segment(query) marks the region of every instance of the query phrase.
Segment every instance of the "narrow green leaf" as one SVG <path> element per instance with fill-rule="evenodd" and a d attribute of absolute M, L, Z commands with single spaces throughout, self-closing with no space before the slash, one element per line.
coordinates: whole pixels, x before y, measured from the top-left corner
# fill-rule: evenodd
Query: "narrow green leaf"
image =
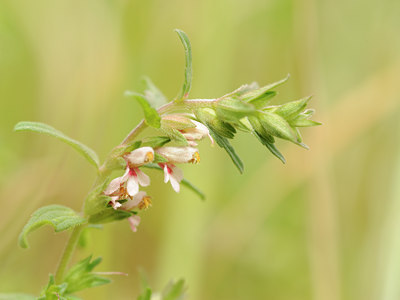
<path fill-rule="evenodd" d="M 176 98 L 176 101 L 181 101 L 188 97 L 189 91 L 190 93 L 192 78 L 192 58 L 191 45 L 188 37 L 184 31 L 177 29 L 175 29 L 184 47 L 185 53 L 185 74 L 184 83 L 181 90 Z"/>
<path fill-rule="evenodd" d="M 48 224 L 54 227 L 55 232 L 67 230 L 81 224 L 85 223 L 87 220 L 78 215 L 75 211 L 70 208 L 64 206 L 58 205 L 51 205 L 42 207 L 35 211 L 28 222 L 24 227 L 19 237 L 19 245 L 23 248 L 28 248 L 27 236 L 29 233 L 43 226 L 44 225 Z"/>
<path fill-rule="evenodd" d="M 183 179 L 181 182 L 181 184 L 189 189 L 196 194 L 203 200 L 206 198 L 204 193 L 198 188 L 189 181 L 187 179 Z M 163 171 L 163 169 L 159 166 L 157 164 L 151 163 L 143 166 L 143 167 L 151 169 L 155 169 L 161 171 Z"/>
<path fill-rule="evenodd" d="M 147 287 L 149 288 L 147 288 L 143 291 L 142 292 L 138 297 L 137 300 L 151 300 L 152 292 L 151 288 Z"/>
<path fill-rule="evenodd" d="M 152 107 L 157 108 L 168 102 L 167 98 L 166 98 L 163 94 L 154 84 L 148 77 L 144 77 L 143 80 L 145 87 L 144 94 L 147 100 L 148 100 Z"/>
<path fill-rule="evenodd" d="M 274 140 L 272 136 L 269 138 L 259 134 L 257 131 L 254 131 L 255 136 L 256 136 L 263 145 L 265 145 L 270 152 L 279 159 L 280 159 L 285 165 L 286 161 L 284 157 L 281 153 L 276 147 L 273 141 Z"/>
<path fill-rule="evenodd" d="M 286 75 L 288 76 L 281 80 L 267 85 L 260 88 L 257 88 L 242 94 L 240 98 L 244 101 L 248 102 L 251 101 L 255 101 L 257 98 L 262 97 L 267 93 L 273 89 L 286 82 L 290 76 L 288 75 Z"/>
<path fill-rule="evenodd" d="M 19 293 L 1 293 L 0 296 L 0 300 L 35 300 L 36 298 L 36 297 L 31 295 Z"/>
<path fill-rule="evenodd" d="M 129 91 L 125 91 L 125 96 L 132 97 L 139 103 L 143 110 L 146 123 L 150 126 L 156 128 L 160 128 L 160 123 L 161 119 L 156 109 L 150 105 L 149 101 L 148 100 L 144 95 L 137 93 Z"/>
<path fill-rule="evenodd" d="M 108 278 L 104 278 L 92 272 L 93 269 L 103 260 L 99 257 L 91 262 L 92 255 L 79 262 L 70 269 L 66 275 L 64 280 L 67 284 L 66 294 L 71 294 L 85 289 L 102 285 L 112 282 Z"/>
<path fill-rule="evenodd" d="M 234 149 L 226 138 L 223 137 L 216 133 L 213 129 L 209 127 L 210 134 L 220 147 L 225 149 L 232 161 L 238 169 L 240 173 L 243 173 L 244 169 L 244 167 L 243 163 L 239 157 L 236 153 Z"/>
<path fill-rule="evenodd" d="M 14 128 L 15 131 L 30 131 L 45 134 L 56 138 L 64 142 L 72 147 L 76 150 L 88 160 L 93 166 L 99 167 L 99 160 L 97 154 L 91 149 L 85 145 L 67 136 L 60 131 L 44 123 L 36 122 L 23 121 L 16 124 Z"/>

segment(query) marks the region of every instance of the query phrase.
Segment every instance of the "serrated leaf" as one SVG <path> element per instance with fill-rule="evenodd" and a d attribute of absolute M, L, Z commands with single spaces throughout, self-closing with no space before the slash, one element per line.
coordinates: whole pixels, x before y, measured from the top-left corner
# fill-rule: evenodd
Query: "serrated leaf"
<path fill-rule="evenodd" d="M 262 97 L 268 92 L 282 84 L 286 82 L 290 76 L 288 75 L 286 75 L 288 76 L 281 80 L 267 85 L 260 88 L 255 89 L 242 94 L 240 98 L 244 101 L 248 102 L 251 101 L 255 101 L 257 98 Z"/>
<path fill-rule="evenodd" d="M 225 149 L 232 161 L 238 169 L 240 173 L 243 173 L 244 169 L 244 167 L 243 163 L 239 157 L 236 153 L 234 149 L 226 138 L 223 137 L 218 134 L 209 127 L 210 134 L 220 147 Z"/>
<path fill-rule="evenodd" d="M 79 262 L 70 269 L 66 275 L 64 280 L 67 284 L 66 294 L 71 294 L 85 289 L 102 285 L 106 284 L 111 282 L 111 280 L 101 277 L 91 271 L 103 260 L 99 257 L 91 262 L 92 255 Z"/>
<path fill-rule="evenodd" d="M 131 97 L 137 101 L 140 105 L 141 106 L 144 113 L 144 117 L 147 124 L 148 125 L 155 128 L 160 128 L 161 124 L 160 123 L 161 119 L 157 111 L 154 107 L 152 107 L 148 100 L 144 95 L 137 93 L 129 91 L 125 91 L 125 95 Z"/>
<path fill-rule="evenodd" d="M 148 100 L 152 107 L 157 108 L 168 102 L 167 98 L 163 95 L 163 94 L 148 77 L 144 77 L 143 80 L 145 87 L 144 94 L 147 100 Z"/>
<path fill-rule="evenodd" d="M 183 300 L 185 296 L 184 294 L 185 290 L 185 286 L 184 285 L 185 283 L 183 279 L 180 280 L 176 282 L 172 282 L 169 284 L 167 286 L 163 292 L 162 295 L 162 300 Z"/>
<path fill-rule="evenodd" d="M 198 188 L 189 181 L 186 179 L 182 179 L 181 184 L 189 189 L 196 194 L 203 200 L 206 198 L 204 193 Z M 154 163 L 150 163 L 143 166 L 143 167 L 151 169 L 155 169 L 160 171 L 164 171 L 163 170 L 161 167 Z"/>
<path fill-rule="evenodd" d="M 45 134 L 56 138 L 71 146 L 87 159 L 87 161 L 98 168 L 99 166 L 99 160 L 97 154 L 91 149 L 78 141 L 71 138 L 66 135 L 60 131 L 44 123 L 36 122 L 23 121 L 16 124 L 13 131 L 30 131 Z"/>
<path fill-rule="evenodd" d="M 33 213 L 30 219 L 23 229 L 19 237 L 19 245 L 23 248 L 28 248 L 27 236 L 29 233 L 43 226 L 44 225 L 48 224 L 54 227 L 55 232 L 60 232 L 74 227 L 78 225 L 84 224 L 87 220 L 78 215 L 75 211 L 70 208 L 64 206 L 58 205 L 51 205 L 40 208 Z"/>
<path fill-rule="evenodd" d="M 121 210 L 116 210 L 110 207 L 108 207 L 95 214 L 89 216 L 89 223 L 94 224 L 101 224 L 116 221 L 125 219 L 133 215 L 129 212 L 128 212 Z"/>
<path fill-rule="evenodd" d="M 0 300 L 35 300 L 36 298 L 36 297 L 31 295 L 19 293 L 1 293 L 0 296 Z"/>
<path fill-rule="evenodd" d="M 181 101 L 188 97 L 189 91 L 190 93 L 192 78 L 192 58 L 191 45 L 188 37 L 184 31 L 177 29 L 175 29 L 183 45 L 185 52 L 185 76 L 183 85 L 181 90 L 176 98 L 176 101 Z"/>

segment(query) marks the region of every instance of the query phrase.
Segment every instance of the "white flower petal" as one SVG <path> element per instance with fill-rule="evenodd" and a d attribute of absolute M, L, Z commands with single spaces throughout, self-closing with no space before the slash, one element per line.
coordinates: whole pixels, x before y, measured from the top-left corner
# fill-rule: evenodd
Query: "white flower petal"
<path fill-rule="evenodd" d="M 147 194 L 145 191 L 139 191 L 134 197 L 133 195 L 133 199 L 128 199 L 128 201 L 123 204 L 124 209 L 130 210 L 131 209 L 137 206 Z"/>
<path fill-rule="evenodd" d="M 172 174 L 175 179 L 179 182 L 184 178 L 183 171 L 179 168 L 175 166 L 170 166 L 172 170 Z"/>
<path fill-rule="evenodd" d="M 186 163 L 191 162 L 194 158 L 195 153 L 199 151 L 195 148 L 191 147 L 161 147 L 156 150 L 156 152 L 166 158 L 169 162 L 174 163 Z"/>
<path fill-rule="evenodd" d="M 125 172 L 121 177 L 121 181 L 122 183 L 127 181 L 129 177 L 129 175 L 130 169 L 128 165 Z"/>
<path fill-rule="evenodd" d="M 122 182 L 122 177 L 118 177 L 114 179 L 113 179 L 108 186 L 104 192 L 105 195 L 110 195 L 112 194 L 119 189 Z"/>
<path fill-rule="evenodd" d="M 164 183 L 166 183 L 170 180 L 170 176 L 167 164 L 165 164 L 164 167 Z"/>
<path fill-rule="evenodd" d="M 137 169 L 136 168 L 137 179 L 140 185 L 143 186 L 149 186 L 150 184 L 150 180 L 149 176 L 142 172 L 141 170 Z"/>
<path fill-rule="evenodd" d="M 139 185 L 135 176 L 130 176 L 127 182 L 127 191 L 130 196 L 133 196 L 138 193 L 139 189 Z"/>
<path fill-rule="evenodd" d="M 172 187 L 175 191 L 176 192 L 178 193 L 180 190 L 180 185 L 178 180 L 172 175 L 170 177 L 170 182 Z"/>

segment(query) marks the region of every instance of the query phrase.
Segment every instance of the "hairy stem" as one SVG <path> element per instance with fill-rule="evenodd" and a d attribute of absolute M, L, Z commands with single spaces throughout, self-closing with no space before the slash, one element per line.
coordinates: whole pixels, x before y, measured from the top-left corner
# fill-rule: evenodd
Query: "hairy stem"
<path fill-rule="evenodd" d="M 61 284 L 64 277 L 66 269 L 69 263 L 76 248 L 81 233 L 85 225 L 77 225 L 73 230 L 67 242 L 57 268 L 55 275 L 55 280 L 56 284 Z"/>

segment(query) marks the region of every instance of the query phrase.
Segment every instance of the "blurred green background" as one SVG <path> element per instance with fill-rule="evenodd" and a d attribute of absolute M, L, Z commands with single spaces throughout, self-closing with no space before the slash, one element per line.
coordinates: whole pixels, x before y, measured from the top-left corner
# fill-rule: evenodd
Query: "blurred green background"
<path fill-rule="evenodd" d="M 165 1 L 93 0 L 0 0 L 0 238 L 0 291 L 38 293 L 55 267 L 68 233 L 55 234 L 50 227 L 42 229 L 30 235 L 31 249 L 22 251 L 17 245 L 17 236 L 30 214 L 41 206 L 52 203 L 64 204 L 78 210 L 95 177 L 92 167 L 67 146 L 53 139 L 34 134 L 12 133 L 13 125 L 22 120 L 45 122 L 92 147 L 104 158 L 112 147 L 119 143 L 142 116 L 139 106 L 122 96 L 125 90 L 138 88 L 141 75 L 148 75 L 169 98 L 175 96 L 183 82 L 184 52 L 173 28 L 183 29 L 192 41 L 194 74 L 191 98 L 214 98 L 233 90 L 242 84 L 254 81 L 264 84 L 279 80 L 290 73 L 292 78 L 280 89 L 275 104 L 313 94 L 310 106 L 317 109 L 316 120 L 323 122 L 324 126 L 303 129 L 304 140 L 312 150 L 306 151 L 285 141 L 278 144 L 288 161 L 284 166 L 250 136 L 238 135 L 233 143 L 245 163 L 245 175 L 240 175 L 223 151 L 205 141 L 200 146 L 202 161 L 198 166 L 184 166 L 185 175 L 208 194 L 205 203 L 184 188 L 179 195 L 162 182 L 162 174 L 152 172 L 152 186 L 147 189 L 153 197 L 153 207 L 145 212 L 138 233 L 132 233 L 126 221 L 108 225 L 102 230 L 93 230 L 88 237 L 87 247 L 78 251 L 74 261 L 93 253 L 104 258 L 99 271 L 119 271 L 129 273 L 128 277 L 113 277 L 113 284 L 80 293 L 84 299 L 134 299 L 139 292 L 138 269 L 144 270 L 155 289 L 161 289 L 169 279 L 183 277 L 187 280 L 189 299 L 271 299 L 275 300 L 400 299 L 400 157 L 399 153 L 400 71 L 400 2 L 396 0 L 330 0 Z"/>

